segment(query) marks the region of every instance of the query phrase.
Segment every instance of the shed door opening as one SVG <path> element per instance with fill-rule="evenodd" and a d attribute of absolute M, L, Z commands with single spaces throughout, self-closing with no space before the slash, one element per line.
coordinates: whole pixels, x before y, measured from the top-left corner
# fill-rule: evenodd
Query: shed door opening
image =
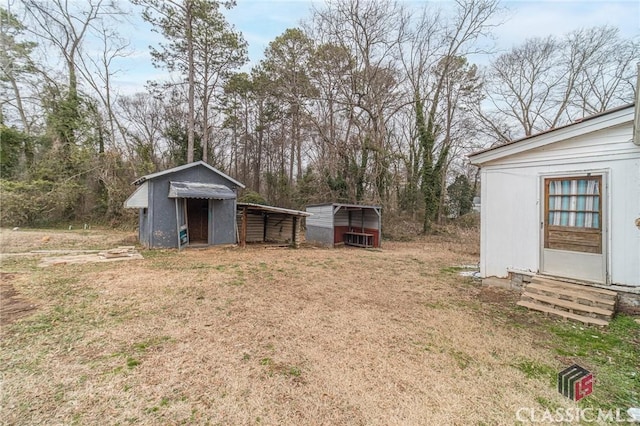
<path fill-rule="evenodd" d="M 187 202 L 187 219 L 189 235 L 190 244 L 208 244 L 209 228 L 208 230 L 209 203 L 209 199 L 190 198 L 186 200 Z"/>
<path fill-rule="evenodd" d="M 543 240 L 541 273 L 601 283 L 606 283 L 606 267 L 603 207 L 604 196 L 602 175 L 588 175 L 584 176 L 550 178 L 544 179 Z"/>

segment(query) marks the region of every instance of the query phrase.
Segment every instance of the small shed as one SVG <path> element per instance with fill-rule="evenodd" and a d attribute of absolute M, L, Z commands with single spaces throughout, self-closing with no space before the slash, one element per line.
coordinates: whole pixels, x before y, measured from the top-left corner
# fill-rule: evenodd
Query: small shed
<path fill-rule="evenodd" d="M 296 246 L 302 241 L 301 228 L 301 219 L 311 215 L 307 212 L 276 207 L 250 203 L 237 203 L 237 221 L 239 232 L 239 243 L 243 247 L 248 243 L 269 243 L 284 244 Z"/>
<path fill-rule="evenodd" d="M 141 177 L 132 183 L 138 187 L 125 203 L 125 208 L 139 208 L 139 242 L 147 248 L 179 248 L 195 244 L 204 245 L 235 244 L 237 233 L 235 216 L 237 193 L 238 188 L 244 188 L 244 185 L 204 162 L 199 161 Z"/>
<path fill-rule="evenodd" d="M 306 219 L 306 240 L 333 247 L 341 244 L 371 248 L 381 246 L 381 206 L 333 203 L 306 206 L 306 211 L 314 215 Z"/>
<path fill-rule="evenodd" d="M 480 272 L 483 278 L 495 277 L 504 278 L 514 274 L 538 274 L 603 285 L 614 285 L 640 289 L 640 120 L 633 104 L 584 118 L 577 122 L 476 153 L 470 156 L 471 162 L 481 167 L 481 229 Z M 634 111 L 637 128 L 634 133 Z"/>

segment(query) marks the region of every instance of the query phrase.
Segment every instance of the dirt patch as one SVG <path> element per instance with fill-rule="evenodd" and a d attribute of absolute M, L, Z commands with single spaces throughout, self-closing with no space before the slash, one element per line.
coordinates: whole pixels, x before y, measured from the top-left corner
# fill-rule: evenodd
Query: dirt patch
<path fill-rule="evenodd" d="M 105 249 L 123 245 L 128 245 L 136 243 L 136 233 L 120 231 L 93 229 L 48 230 L 20 228 L 16 231 L 3 227 L 0 231 L 0 252 L 5 253 L 22 253 L 37 250 L 76 249 Z"/>
<path fill-rule="evenodd" d="M 489 303 L 501 305 L 515 303 L 521 298 L 521 294 L 517 292 L 499 288 L 499 287 L 483 286 L 479 292 L 478 297 L 481 302 L 485 303 Z"/>
<path fill-rule="evenodd" d="M 35 305 L 22 297 L 17 293 L 11 281 L 17 276 L 14 274 L 0 272 L 0 332 L 5 329 L 4 327 L 12 323 L 19 318 L 29 315 L 36 307 Z"/>

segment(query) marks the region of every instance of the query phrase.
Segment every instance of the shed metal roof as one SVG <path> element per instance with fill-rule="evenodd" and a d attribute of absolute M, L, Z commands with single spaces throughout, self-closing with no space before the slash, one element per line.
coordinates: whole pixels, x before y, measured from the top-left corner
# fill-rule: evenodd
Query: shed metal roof
<path fill-rule="evenodd" d="M 362 208 L 381 209 L 382 207 L 378 205 L 363 205 L 359 204 L 339 203 L 333 203 L 329 202 L 327 203 L 321 203 L 308 205 L 307 207 L 313 207 L 326 206 L 330 205 L 335 207 L 356 208 Z"/>
<path fill-rule="evenodd" d="M 169 193 L 168 198 L 189 198 L 212 199 L 226 200 L 228 199 L 236 199 L 236 193 L 225 185 L 196 182 L 170 182 Z"/>
<path fill-rule="evenodd" d="M 176 172 L 190 168 L 198 166 L 203 166 L 207 168 L 241 188 L 245 188 L 245 185 L 232 178 L 214 167 L 208 164 L 203 161 L 197 161 L 191 163 L 147 175 L 143 176 L 139 178 L 132 183 L 135 185 L 139 185 L 144 182 L 167 174 Z"/>
<path fill-rule="evenodd" d="M 283 208 L 251 203 L 244 203 L 240 202 L 236 204 L 239 207 L 247 207 L 253 210 L 275 213 L 286 214 L 297 216 L 303 216 L 307 217 L 312 215 L 312 213 L 301 211 Z"/>

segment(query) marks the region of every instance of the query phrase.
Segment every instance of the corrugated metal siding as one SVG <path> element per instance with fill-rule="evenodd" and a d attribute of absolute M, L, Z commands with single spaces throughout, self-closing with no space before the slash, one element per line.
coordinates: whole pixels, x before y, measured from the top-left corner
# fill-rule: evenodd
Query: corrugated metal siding
<path fill-rule="evenodd" d="M 291 216 L 279 215 L 269 215 L 267 223 L 266 236 L 267 241 L 276 242 L 291 242 L 293 230 L 293 219 Z"/>
<path fill-rule="evenodd" d="M 311 226 L 307 225 L 306 232 L 306 241 L 312 243 L 318 243 L 327 246 L 333 247 L 334 243 L 334 232 L 332 228 L 320 227 Z"/>
<path fill-rule="evenodd" d="M 335 214 L 334 219 L 334 226 L 349 226 L 349 214 L 345 207 L 343 207 Z M 360 214 L 359 212 L 356 214 Z"/>
<path fill-rule="evenodd" d="M 365 228 L 369 228 L 378 229 L 379 225 L 379 216 L 374 210 L 370 209 L 365 210 L 364 225 Z"/>
<path fill-rule="evenodd" d="M 263 215 L 249 214 L 247 216 L 247 228 L 246 243 L 264 242 L 264 228 Z M 241 232 L 242 226 L 242 214 L 237 214 L 237 224 L 239 232 Z"/>
<path fill-rule="evenodd" d="M 167 173 L 148 181 L 149 185 L 149 207 L 148 211 L 149 219 L 149 247 L 177 247 L 177 238 L 175 204 L 175 199 L 168 199 L 169 181 L 178 181 L 202 182 L 225 185 L 231 188 L 236 188 L 232 182 L 204 166 L 199 166 L 186 169 L 180 169 L 174 172 Z M 213 223 L 210 228 L 213 232 L 213 244 L 231 244 L 236 242 L 236 232 L 234 224 L 236 211 L 235 200 L 216 200 L 212 208 Z"/>
<path fill-rule="evenodd" d="M 307 226 L 326 228 L 333 228 L 333 206 L 330 204 L 327 205 L 317 206 L 310 206 L 306 208 L 306 211 L 313 214 L 312 216 L 306 218 L 306 222 Z"/>

